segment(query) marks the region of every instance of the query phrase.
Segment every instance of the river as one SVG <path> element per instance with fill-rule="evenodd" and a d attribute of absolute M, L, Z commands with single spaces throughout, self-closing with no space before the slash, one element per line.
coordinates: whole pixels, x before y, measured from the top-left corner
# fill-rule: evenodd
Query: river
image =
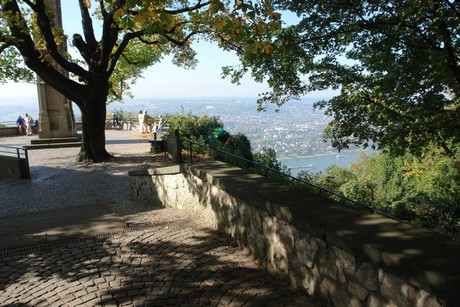
<path fill-rule="evenodd" d="M 370 150 L 355 151 L 343 151 L 339 154 L 340 153 L 323 154 L 304 157 L 288 158 L 280 160 L 282 164 L 291 169 L 291 175 L 295 178 L 300 171 L 307 171 L 311 173 L 315 173 L 324 172 L 327 167 L 334 164 L 341 167 L 346 167 L 357 160 L 360 154 L 363 153 L 367 155 L 379 152 L 368 149 Z"/>

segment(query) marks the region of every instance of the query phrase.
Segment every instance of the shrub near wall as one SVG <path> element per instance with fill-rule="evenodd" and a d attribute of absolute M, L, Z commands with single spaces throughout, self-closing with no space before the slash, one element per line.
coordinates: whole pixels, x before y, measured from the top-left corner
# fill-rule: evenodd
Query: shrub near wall
<path fill-rule="evenodd" d="M 205 165 L 181 165 L 171 168 L 146 170 L 130 173 L 132 180 L 131 197 L 159 205 L 201 212 L 209 224 L 222 231 L 232 235 L 239 244 L 250 249 L 266 268 L 289 279 L 293 286 L 300 289 L 323 305 L 346 306 L 456 306 L 460 304 L 459 288 L 460 282 L 459 270 L 460 246 L 458 242 L 450 241 L 437 235 L 355 208 L 344 206 L 301 190 L 284 186 L 257 175 L 244 173 L 239 169 L 220 162 L 213 162 Z"/>

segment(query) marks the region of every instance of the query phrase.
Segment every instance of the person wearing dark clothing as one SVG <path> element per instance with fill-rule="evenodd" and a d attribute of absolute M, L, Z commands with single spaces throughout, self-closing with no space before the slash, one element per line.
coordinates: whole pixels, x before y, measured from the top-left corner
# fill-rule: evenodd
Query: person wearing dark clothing
<path fill-rule="evenodd" d="M 18 129 L 18 133 L 21 135 L 26 133 L 26 126 L 24 118 L 21 116 L 20 115 L 16 121 L 16 125 Z"/>

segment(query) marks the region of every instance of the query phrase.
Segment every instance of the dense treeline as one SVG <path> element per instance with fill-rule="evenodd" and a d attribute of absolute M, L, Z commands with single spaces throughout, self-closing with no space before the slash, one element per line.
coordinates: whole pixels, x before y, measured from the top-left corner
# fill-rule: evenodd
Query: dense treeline
<path fill-rule="evenodd" d="M 459 147 L 457 146 L 456 157 L 448 157 L 442 150 L 433 148 L 422 157 L 418 158 L 408 153 L 403 156 L 392 156 L 388 154 L 374 154 L 369 156 L 363 155 L 357 161 L 347 168 L 340 167 L 333 165 L 327 168 L 324 174 L 320 174 L 315 176 L 307 173 L 299 174 L 302 178 L 374 208 L 381 210 L 399 218 L 421 226 L 452 234 L 458 233 L 460 224 L 460 174 Z"/>

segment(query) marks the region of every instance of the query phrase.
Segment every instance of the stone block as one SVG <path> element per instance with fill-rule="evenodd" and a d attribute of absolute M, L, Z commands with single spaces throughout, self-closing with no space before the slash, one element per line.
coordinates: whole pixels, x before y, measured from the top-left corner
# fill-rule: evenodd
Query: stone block
<path fill-rule="evenodd" d="M 369 292 L 368 290 L 361 286 L 355 283 L 351 282 L 348 285 L 348 291 L 356 297 L 360 299 L 361 300 L 365 300 Z"/>
<path fill-rule="evenodd" d="M 354 299 L 352 295 L 347 291 L 347 289 L 337 285 L 337 284 L 332 281 L 328 281 L 327 283 L 323 283 L 323 285 L 328 285 L 327 288 L 327 292 L 330 299 L 332 303 L 331 305 L 335 307 L 348 307 L 353 306 L 360 307 L 361 305 L 359 301 L 359 300 Z"/>
<path fill-rule="evenodd" d="M 373 295 L 369 295 L 366 306 L 371 307 L 387 307 L 394 306 L 396 305 L 391 305 L 385 302 L 381 299 Z"/>
<path fill-rule="evenodd" d="M 392 274 L 387 273 L 384 277 L 382 282 L 381 291 L 382 295 L 386 298 L 391 302 L 397 305 L 407 306 L 411 305 L 411 301 L 409 299 L 410 293 L 408 292 L 409 288 L 407 286 L 406 282 L 400 278 Z"/>
<path fill-rule="evenodd" d="M 315 264 L 316 260 L 316 256 L 318 251 L 318 247 L 315 239 L 307 235 L 304 237 L 299 239 L 296 243 L 296 252 L 297 258 L 301 266 L 305 265 L 309 268 L 313 268 Z"/>
<path fill-rule="evenodd" d="M 259 259 L 263 262 L 265 263 L 266 261 L 267 250 L 267 246 L 265 238 L 261 235 L 253 234 L 255 233 L 251 233 L 247 235 L 248 242 L 248 246 L 255 258 Z"/>
<path fill-rule="evenodd" d="M 362 263 L 359 267 L 355 275 L 357 279 L 361 282 L 363 286 L 370 290 L 376 291 L 379 287 L 379 284 L 378 271 L 376 267 L 368 263 Z"/>
<path fill-rule="evenodd" d="M 356 257 L 351 254 L 337 247 L 333 247 L 334 252 L 336 255 L 338 259 L 341 264 L 341 268 L 342 266 L 348 274 L 354 274 L 356 270 Z"/>
<path fill-rule="evenodd" d="M 337 281 L 338 279 L 338 274 L 336 264 L 336 260 L 335 256 L 331 251 L 327 250 L 319 256 L 319 270 L 321 275 L 327 276 L 331 278 L 332 280 Z"/>
<path fill-rule="evenodd" d="M 425 291 L 421 290 L 420 290 L 417 296 L 416 301 L 416 306 L 419 307 L 429 306 L 432 307 L 437 307 L 446 306 L 446 303 L 440 300 L 439 300 L 431 294 Z"/>

